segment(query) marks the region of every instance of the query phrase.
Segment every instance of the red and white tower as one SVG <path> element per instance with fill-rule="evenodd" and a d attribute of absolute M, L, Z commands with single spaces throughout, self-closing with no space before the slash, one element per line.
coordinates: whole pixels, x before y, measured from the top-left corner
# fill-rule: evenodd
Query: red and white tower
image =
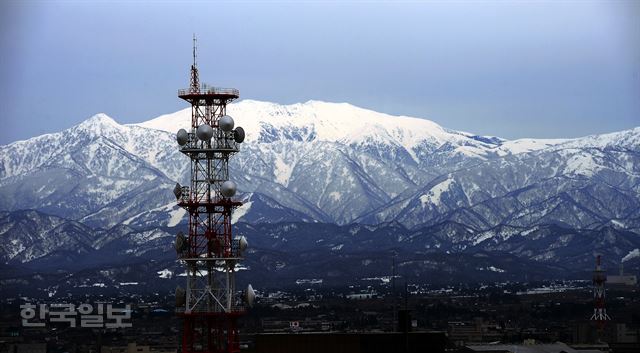
<path fill-rule="evenodd" d="M 596 267 L 593 273 L 593 282 L 594 304 L 594 310 L 593 314 L 590 319 L 591 320 L 597 322 L 599 328 L 602 329 L 606 321 L 611 320 L 611 319 L 606 312 L 605 303 L 605 291 L 606 273 L 601 267 L 601 257 L 602 256 L 598 255 L 596 261 Z"/>
<path fill-rule="evenodd" d="M 174 191 L 179 205 L 187 210 L 189 215 L 189 228 L 188 237 L 179 232 L 175 245 L 178 256 L 186 268 L 186 289 L 177 288 L 176 293 L 177 312 L 183 319 L 182 353 L 207 353 L 240 352 L 237 320 L 245 311 L 243 300 L 236 294 L 234 277 L 236 265 L 241 259 L 248 243 L 245 238 L 232 236 L 231 213 L 242 203 L 232 199 L 236 191 L 236 185 L 229 177 L 229 158 L 239 151 L 239 146 L 244 140 L 244 130 L 240 127 L 234 128 L 234 120 L 226 114 L 227 104 L 239 97 L 239 90 L 200 85 L 196 59 L 196 41 L 194 36 L 193 62 L 189 89 L 178 90 L 178 96 L 191 104 L 191 130 L 180 129 L 176 136 L 180 151 L 190 158 L 191 174 L 190 186 L 176 185 Z M 250 306 L 255 296 L 250 285 L 245 292 L 246 300 Z"/>

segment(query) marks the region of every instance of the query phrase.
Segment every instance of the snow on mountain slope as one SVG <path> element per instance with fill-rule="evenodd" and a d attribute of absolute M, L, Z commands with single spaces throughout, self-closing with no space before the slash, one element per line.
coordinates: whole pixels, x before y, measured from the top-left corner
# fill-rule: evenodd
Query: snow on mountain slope
<path fill-rule="evenodd" d="M 244 206 L 235 212 L 233 220 L 240 229 L 272 227 L 278 238 L 256 239 L 276 247 L 286 243 L 311 248 L 323 248 L 331 254 L 405 246 L 412 251 L 504 251 L 537 261 L 552 261 L 554 256 L 566 256 L 576 261 L 594 249 L 609 249 L 611 257 L 621 258 L 639 246 L 640 222 L 640 128 L 608 134 L 565 140 L 524 139 L 511 141 L 449 130 L 427 120 L 387 115 L 349 105 L 311 101 L 303 104 L 283 105 L 245 100 L 229 106 L 229 114 L 247 131 L 247 139 L 230 163 L 230 177 L 237 182 Z M 0 235 L 5 245 L 0 252 L 0 261 L 7 263 L 39 263 L 43 267 L 87 261 L 87 265 L 112 262 L 114 258 L 176 257 L 171 245 L 175 233 L 166 228 L 185 229 L 185 211 L 176 206 L 172 190 L 177 180 L 184 185 L 189 173 L 189 158 L 179 152 L 174 132 L 190 126 L 190 108 L 138 124 L 122 125 L 101 113 L 69 129 L 0 147 Z M 302 241 L 289 241 L 288 236 L 296 226 L 311 229 Z M 345 227 L 344 234 L 334 236 L 339 227 Z"/>
<path fill-rule="evenodd" d="M 520 227 L 530 227 L 539 224 L 557 224 L 574 229 L 597 229 L 610 224 L 613 220 L 622 225 L 622 229 L 640 232 L 640 160 L 639 149 L 613 148 L 610 144 L 605 148 L 596 148 L 589 142 L 594 139 L 590 137 L 584 142 L 575 140 L 537 151 L 493 159 L 476 165 L 471 168 L 461 169 L 439 177 L 414 194 L 396 199 L 370 214 L 364 216 L 359 220 L 371 223 L 387 222 L 395 219 L 410 227 L 433 224 L 444 221 L 453 221 L 480 229 L 488 229 L 504 224 Z"/>
<path fill-rule="evenodd" d="M 272 215 L 277 219 L 300 219 L 343 224 L 359 221 L 374 223 L 397 220 L 408 226 L 416 226 L 454 219 L 482 230 L 503 223 L 528 226 L 537 222 L 558 222 L 578 227 L 596 227 L 604 222 L 631 217 L 638 200 L 637 178 L 640 174 L 637 153 L 640 128 L 615 133 L 568 140 L 521 139 L 512 141 L 449 130 L 428 120 L 388 115 L 342 103 L 310 102 L 288 105 L 246 100 L 229 105 L 228 112 L 247 133 L 246 141 L 230 162 L 231 174 L 242 192 L 268 196 L 270 200 L 253 204 L 240 219 L 269 220 L 268 204 L 283 208 Z M 179 128 L 190 128 L 189 108 L 138 124 L 121 125 L 104 114 L 99 114 L 63 132 L 41 136 L 0 147 L 0 210 L 36 209 L 96 226 L 110 227 L 125 222 L 135 227 L 146 227 L 155 224 L 170 226 L 180 223 L 171 193 L 175 180 L 185 184 L 189 171 L 189 159 L 180 153 L 174 135 Z M 606 210 L 605 202 L 614 202 L 615 210 Z M 614 201 L 608 197 L 613 191 L 621 197 Z M 625 222 L 630 227 L 636 227 L 634 221 Z M 526 200 L 513 195 L 526 195 Z"/>
<path fill-rule="evenodd" d="M 179 159 L 173 147 L 173 135 L 135 126 L 123 126 L 104 114 L 98 114 L 77 125 L 59 133 L 44 135 L 0 147 L 0 210 L 36 209 L 70 219 L 107 226 L 115 225 L 130 212 L 139 211 L 155 204 L 159 189 L 170 190 L 169 184 L 176 179 L 182 180 L 183 161 Z M 135 200 L 130 204 L 124 200 Z"/>
<path fill-rule="evenodd" d="M 247 133 L 246 142 L 269 142 L 283 140 L 339 142 L 348 145 L 359 145 L 373 142 L 391 145 L 400 145 L 410 153 L 424 142 L 439 147 L 445 143 L 490 147 L 495 145 L 474 139 L 472 134 L 448 130 L 429 120 L 402 116 L 394 116 L 361 108 L 345 103 L 329 103 L 318 101 L 286 105 L 250 100 L 243 100 L 229 105 L 227 113 L 233 117 L 237 125 L 242 126 Z M 136 125 L 174 133 L 180 128 L 188 129 L 190 125 L 190 108 L 162 116 Z"/>
<path fill-rule="evenodd" d="M 179 179 L 181 175 L 177 173 L 173 163 L 174 150 L 171 145 L 174 140 L 172 134 L 158 134 L 136 126 L 120 125 L 105 114 L 100 113 L 71 128 L 58 133 L 42 135 L 28 140 L 20 141 L 0 147 L 0 186 L 6 180 L 49 165 L 56 159 L 60 159 L 68 168 L 86 171 L 95 174 L 105 173 L 115 176 L 126 177 L 126 174 L 118 173 L 120 158 L 105 160 L 106 163 L 91 165 L 93 161 L 101 162 L 100 155 L 107 148 L 113 148 L 125 155 L 130 155 L 146 162 L 163 172 L 166 176 L 172 179 Z M 79 160 L 74 152 L 85 154 L 87 158 Z"/>
<path fill-rule="evenodd" d="M 592 135 L 577 139 L 573 139 L 556 147 L 560 148 L 590 148 L 613 149 L 640 150 L 640 127 L 636 127 L 632 129 L 604 134 Z"/>
<path fill-rule="evenodd" d="M 621 262 L 625 262 L 630 260 L 634 258 L 640 257 L 640 249 L 637 248 L 631 251 L 626 255 L 622 258 Z"/>
<path fill-rule="evenodd" d="M 514 140 L 504 142 L 502 145 L 496 148 L 498 155 L 503 156 L 509 154 L 513 154 L 526 153 L 548 148 L 571 141 L 573 140 L 568 139 L 537 139 L 526 138 L 522 139 Z"/>
<path fill-rule="evenodd" d="M 23 210 L 12 212 L 0 212 L 0 236 L 4 244 L 0 250 L 0 263 L 32 263 L 36 261 L 42 262 L 44 268 L 48 271 L 52 268 L 46 264 L 53 262 L 57 263 L 54 269 L 58 269 L 65 264 L 70 268 L 80 268 L 88 264 L 121 262 L 126 257 L 138 257 L 150 253 L 165 253 L 174 254 L 171 244 L 174 235 L 157 228 L 153 229 L 138 231 L 123 225 L 119 225 L 108 229 L 98 229 L 92 228 L 83 223 L 45 214 L 34 210 Z"/>
<path fill-rule="evenodd" d="M 282 187 L 296 195 L 277 192 L 276 200 L 323 221 L 343 223 L 351 221 L 363 213 L 378 207 L 404 192 L 408 192 L 425 183 L 443 171 L 468 162 L 469 158 L 465 153 L 459 153 L 456 148 L 467 147 L 479 150 L 479 155 L 494 154 L 491 150 L 504 140 L 448 130 L 428 120 L 384 114 L 342 103 L 330 103 L 311 101 L 301 104 L 285 105 L 247 100 L 229 105 L 227 113 L 248 133 L 242 152 L 231 161 L 232 174 L 238 178 L 240 189 L 246 192 L 257 192 L 268 195 Z M 191 112 L 189 108 L 135 125 L 174 133 L 181 128 L 189 129 Z M 303 198 L 303 203 L 290 201 Z"/>
<path fill-rule="evenodd" d="M 316 101 L 286 105 L 250 100 L 243 100 L 228 106 L 228 114 L 235 118 L 236 124 L 245 128 L 248 142 L 268 142 L 285 139 L 303 141 L 319 140 L 351 145 L 360 145 L 373 142 L 401 146 L 416 160 L 415 150 L 429 144 L 433 150 L 446 144 L 458 145 L 458 152 L 468 155 L 484 156 L 492 152 L 500 155 L 524 153 L 546 148 L 570 140 L 562 139 L 523 139 L 508 141 L 500 138 L 479 136 L 470 133 L 446 129 L 429 120 L 403 116 L 395 116 L 357 107 L 347 103 L 331 103 Z M 174 133 L 181 128 L 189 129 L 190 123 L 190 107 L 171 114 L 167 114 L 135 125 Z"/>

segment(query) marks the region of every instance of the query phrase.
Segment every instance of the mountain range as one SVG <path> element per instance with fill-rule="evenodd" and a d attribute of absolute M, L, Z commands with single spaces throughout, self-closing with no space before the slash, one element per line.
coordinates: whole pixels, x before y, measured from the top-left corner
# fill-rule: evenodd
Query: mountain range
<path fill-rule="evenodd" d="M 425 119 L 384 114 L 346 104 L 314 101 L 291 105 L 245 100 L 230 105 L 227 112 L 247 133 L 245 142 L 230 162 L 230 174 L 237 185 L 244 205 L 234 212 L 234 220 L 240 232 L 250 234 L 252 227 L 305 229 L 309 236 L 298 236 L 301 242 L 295 251 L 318 251 L 341 256 L 352 253 L 362 257 L 387 248 L 413 255 L 420 252 L 450 254 L 505 253 L 527 261 L 558 266 L 569 257 L 574 259 L 573 270 L 589 267 L 594 253 L 603 253 L 611 265 L 640 247 L 640 128 L 573 139 L 526 139 L 512 140 L 451 130 Z M 171 191 L 176 182 L 187 184 L 189 176 L 189 159 L 179 152 L 174 133 L 181 128 L 190 129 L 190 108 L 137 124 L 124 125 L 101 113 L 69 129 L 0 146 L 0 236 L 4 238 L 0 256 L 3 266 L 68 269 L 64 263 L 104 266 L 115 260 L 133 262 L 157 258 L 174 259 L 170 245 L 177 230 L 184 228 L 185 212 L 177 207 Z M 277 249 L 255 233 L 256 251 L 280 251 L 281 256 L 295 233 L 280 232 Z M 379 237 L 349 237 L 371 227 L 392 230 Z M 335 229 L 316 239 L 311 235 L 324 229 Z M 286 266 L 295 267 L 295 255 Z"/>

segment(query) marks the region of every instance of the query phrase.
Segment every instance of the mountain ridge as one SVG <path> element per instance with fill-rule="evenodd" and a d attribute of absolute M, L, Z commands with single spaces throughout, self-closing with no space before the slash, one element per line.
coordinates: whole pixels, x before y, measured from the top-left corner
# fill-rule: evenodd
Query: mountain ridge
<path fill-rule="evenodd" d="M 546 247 L 562 247 L 572 240 L 585 253 L 608 236 L 624 240 L 611 256 L 623 256 L 640 245 L 632 238 L 640 233 L 640 127 L 612 133 L 569 139 L 527 139 L 511 140 L 450 130 L 423 119 L 391 116 L 346 104 L 314 101 L 285 106 L 267 102 L 243 101 L 230 105 L 228 113 L 247 131 L 247 139 L 229 165 L 231 178 L 238 183 L 243 206 L 236 211 L 233 222 L 239 225 L 300 222 L 327 228 L 332 223 L 349 234 L 349 224 L 358 227 L 398 226 L 404 240 L 415 236 L 414 247 L 458 252 L 477 247 L 483 251 L 511 251 L 534 261 L 532 252 L 545 249 L 547 255 L 563 253 Z M 179 152 L 174 133 L 190 121 L 189 108 L 137 124 L 120 124 L 102 112 L 67 130 L 0 146 L 0 211 L 9 213 L 32 209 L 69 224 L 69 230 L 58 234 L 47 216 L 32 217 L 45 223 L 33 235 L 52 234 L 65 241 L 80 228 L 91 234 L 113 234 L 114 239 L 101 238 L 113 251 L 170 255 L 170 233 L 185 228 L 185 211 L 177 207 L 171 191 L 176 183 L 188 184 L 189 159 Z M 28 237 L 20 241 L 19 227 L 0 231 L 0 235 L 13 243 L 3 253 L 28 259 L 27 252 L 53 256 L 48 263 L 57 263 L 66 249 L 34 247 Z M 135 249 L 150 234 L 163 234 L 164 244 L 150 239 L 148 247 Z M 587 234 L 591 242 L 579 242 L 574 234 Z M 339 254 L 337 241 L 325 251 Z M 70 248 L 89 251 L 85 243 L 81 242 Z M 379 246 L 396 246 L 381 237 Z M 525 232 L 542 235 L 535 237 L 520 236 Z"/>
<path fill-rule="evenodd" d="M 238 125 L 244 125 L 247 132 L 247 142 L 232 169 L 245 192 L 262 194 L 281 193 L 274 201 L 285 206 L 294 203 L 293 211 L 301 212 L 321 221 L 344 223 L 364 219 L 364 215 L 393 202 L 408 203 L 401 195 L 415 193 L 429 182 L 453 172 L 456 176 L 484 164 L 543 153 L 566 154 L 565 173 L 590 176 L 601 169 L 597 159 L 602 157 L 602 151 L 583 152 L 587 148 L 607 149 L 608 154 L 636 150 L 640 144 L 640 128 L 575 139 L 532 139 L 508 140 L 497 137 L 484 137 L 444 128 L 429 120 L 383 114 L 344 103 L 313 101 L 282 106 L 274 103 L 245 100 L 229 106 L 229 113 L 234 115 Z M 66 175 L 87 175 L 105 186 L 122 184 L 129 188 L 138 188 L 125 174 L 134 171 L 149 170 L 143 179 L 169 184 L 168 180 L 184 182 L 188 179 L 187 160 L 177 152 L 173 133 L 164 130 L 175 130 L 190 123 L 190 107 L 140 123 L 121 125 L 104 113 L 100 113 L 63 132 L 44 135 L 0 147 L 0 187 L 21 176 L 54 166 Z M 442 199 L 429 189 L 416 197 L 436 208 Z M 338 215 L 347 203 L 364 205 L 344 217 Z M 632 160 L 625 173 L 635 178 L 639 173 Z M 102 150 L 107 154 L 95 165 L 91 163 Z M 324 175 L 325 180 L 309 179 L 308 174 Z M 338 202 L 337 208 L 327 214 L 322 210 Z M 152 208 L 163 207 L 171 198 L 164 198 L 164 203 L 154 203 Z M 468 187 L 460 192 L 468 199 L 471 192 Z M 35 154 L 28 151 L 33 145 L 41 146 Z M 128 165 L 114 165 L 114 161 L 130 161 Z M 154 133 L 148 128 L 163 129 L 164 133 Z M 111 199 L 114 201 L 124 194 L 116 192 Z M 321 184 L 310 191 L 306 184 Z M 122 200 L 116 207 L 124 207 L 126 201 Z M 46 186 L 41 181 L 36 190 Z M 5 203 L 0 208 L 12 210 Z M 37 203 L 25 206 L 39 208 Z M 84 213 L 82 220 L 92 216 Z"/>

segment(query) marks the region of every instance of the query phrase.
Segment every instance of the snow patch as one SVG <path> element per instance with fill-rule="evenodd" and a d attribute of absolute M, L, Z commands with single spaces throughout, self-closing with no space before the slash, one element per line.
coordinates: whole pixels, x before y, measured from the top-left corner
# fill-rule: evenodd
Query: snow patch
<path fill-rule="evenodd" d="M 432 187 L 428 193 L 420 196 L 420 200 L 423 208 L 428 204 L 433 204 L 437 206 L 441 204 L 441 195 L 449 189 L 453 181 L 454 180 L 450 178 Z"/>
<path fill-rule="evenodd" d="M 600 167 L 594 159 L 592 155 L 582 152 L 580 152 L 569 159 L 566 163 L 564 173 L 568 174 L 572 174 L 583 175 L 591 178 L 594 174 Z"/>
<path fill-rule="evenodd" d="M 490 271 L 500 273 L 504 273 L 505 271 L 506 270 L 492 266 L 487 267 L 477 268 L 478 270 L 483 271 Z"/>
<path fill-rule="evenodd" d="M 637 257 L 640 257 L 640 249 L 636 248 L 628 253 L 625 257 L 622 258 L 622 262 L 625 262 Z"/>
<path fill-rule="evenodd" d="M 240 218 L 244 216 L 250 209 L 252 205 L 252 201 L 248 201 L 243 204 L 243 205 L 239 207 L 233 212 L 232 217 L 231 223 L 234 224 L 240 220 Z"/>
<path fill-rule="evenodd" d="M 174 201 L 170 203 L 138 214 L 137 214 L 129 218 L 122 222 L 124 225 L 128 225 L 137 219 L 143 216 L 151 214 L 156 212 L 161 213 L 168 213 L 168 221 L 167 226 L 172 227 L 176 226 L 182 219 L 186 215 L 186 210 L 178 206 Z"/>
<path fill-rule="evenodd" d="M 535 226 L 530 229 L 524 231 L 519 234 L 522 236 L 526 236 L 538 230 L 540 228 L 537 226 Z"/>
<path fill-rule="evenodd" d="M 537 139 L 526 138 L 517 140 L 509 141 L 502 144 L 497 150 L 498 155 L 502 156 L 510 154 L 516 154 L 532 152 L 550 147 L 552 147 L 571 140 L 563 139 Z"/>
<path fill-rule="evenodd" d="M 290 178 L 293 171 L 293 165 L 289 164 L 282 159 L 278 156 L 274 162 L 274 175 L 277 182 L 286 187 L 288 184 Z"/>
<path fill-rule="evenodd" d="M 479 244 L 486 240 L 494 237 L 495 235 L 496 234 L 492 231 L 486 231 L 482 233 L 473 241 L 473 244 L 474 246 Z"/>
<path fill-rule="evenodd" d="M 173 227 L 177 225 L 182 219 L 185 215 L 186 214 L 186 210 L 180 207 L 177 208 L 169 213 L 170 219 L 168 224 L 166 225 L 169 227 Z"/>
<path fill-rule="evenodd" d="M 612 219 L 611 222 L 613 226 L 624 229 L 625 228 L 625 224 L 621 221 L 620 220 Z"/>

